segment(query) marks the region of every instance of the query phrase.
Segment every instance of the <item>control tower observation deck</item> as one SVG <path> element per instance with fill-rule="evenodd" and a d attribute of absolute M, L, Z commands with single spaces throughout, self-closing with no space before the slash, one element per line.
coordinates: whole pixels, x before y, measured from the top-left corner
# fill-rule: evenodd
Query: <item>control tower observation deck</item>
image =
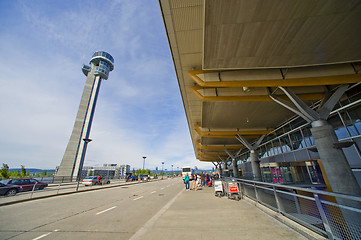
<path fill-rule="evenodd" d="M 95 110 L 95 108 L 102 79 L 107 80 L 110 72 L 114 69 L 114 58 L 108 53 L 103 51 L 99 51 L 94 53 L 90 61 L 90 66 L 86 65 L 82 65 L 82 71 L 87 77 L 81 100 L 75 122 L 72 133 L 60 165 L 56 174 L 56 178 L 65 178 L 68 180 L 76 179 L 81 176 L 81 172 L 83 165 L 85 156 L 86 146 L 91 140 L 89 139 L 90 131 Z"/>

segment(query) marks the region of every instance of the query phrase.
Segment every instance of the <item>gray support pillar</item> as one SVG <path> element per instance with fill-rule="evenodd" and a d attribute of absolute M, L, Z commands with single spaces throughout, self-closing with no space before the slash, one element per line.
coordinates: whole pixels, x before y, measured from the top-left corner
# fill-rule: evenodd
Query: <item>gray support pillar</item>
<path fill-rule="evenodd" d="M 226 149 L 225 148 L 225 152 L 228 154 L 230 159 L 231 159 L 232 163 L 233 173 L 233 177 L 238 178 L 239 178 L 239 174 L 236 158 L 241 151 L 240 149 L 234 156 L 232 153 L 231 153 Z"/>
<path fill-rule="evenodd" d="M 258 181 L 262 181 L 262 178 L 258 155 L 257 151 L 256 150 L 260 144 L 263 140 L 265 136 L 266 135 L 263 135 L 259 138 L 255 144 L 251 145 L 243 136 L 239 135 L 237 135 L 236 138 L 238 140 L 245 146 L 250 150 L 250 155 L 252 170 L 252 172 L 254 180 Z"/>
<path fill-rule="evenodd" d="M 233 177 L 238 178 L 239 178 L 239 173 L 237 164 L 237 160 L 234 158 L 232 158 L 233 173 Z"/>
<path fill-rule="evenodd" d="M 258 155 L 257 151 L 253 150 L 250 151 L 250 156 L 252 168 L 252 171 L 254 180 L 259 181 L 263 180 L 262 179 L 261 175 L 261 171 L 259 162 Z"/>
<path fill-rule="evenodd" d="M 229 177 L 229 174 L 227 170 L 228 170 L 227 162 L 225 160 L 223 163 L 224 167 L 223 168 L 223 176 L 228 177 Z"/>
<path fill-rule="evenodd" d="M 334 192 L 335 192 L 357 196 L 361 196 L 361 190 L 353 174 L 350 166 L 342 150 L 335 148 L 338 141 L 337 137 L 332 126 L 326 121 L 330 113 L 343 94 L 348 90 L 348 85 L 340 85 L 331 96 L 329 92 L 325 97 L 319 109 L 319 113 L 315 111 L 308 106 L 291 91 L 291 89 L 284 87 L 279 87 L 290 99 L 293 102 L 296 109 L 288 104 L 283 104 L 274 96 L 269 92 L 271 98 L 285 107 L 296 113 L 310 123 L 310 120 L 312 125 L 311 132 L 313 137 L 322 163 L 331 187 Z"/>
<path fill-rule="evenodd" d="M 222 168 L 220 163 L 217 169 L 218 173 L 221 178 L 222 175 Z"/>
<path fill-rule="evenodd" d="M 324 120 L 319 120 L 312 123 L 311 131 L 321 160 L 325 171 L 333 192 L 335 192 L 357 196 L 361 196 L 361 190 L 356 180 L 349 164 L 342 150 L 334 148 L 334 144 L 339 142 L 338 140 L 333 128 L 333 127 Z"/>

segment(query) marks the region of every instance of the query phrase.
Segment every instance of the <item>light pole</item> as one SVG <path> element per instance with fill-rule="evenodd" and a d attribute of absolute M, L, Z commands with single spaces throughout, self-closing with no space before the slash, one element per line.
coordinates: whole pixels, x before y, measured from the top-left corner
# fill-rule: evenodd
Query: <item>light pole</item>
<path fill-rule="evenodd" d="M 92 141 L 92 139 L 84 138 L 83 141 L 85 142 L 82 155 L 81 158 L 79 167 L 77 177 L 78 184 L 79 186 L 79 182 L 81 178 L 81 175 L 84 162 L 86 151 L 88 143 Z M 78 190 L 78 185 L 77 188 L 76 190 Z"/>
<path fill-rule="evenodd" d="M 162 177 L 164 174 L 164 167 L 163 169 L 164 165 L 164 162 L 162 162 Z"/>
<path fill-rule="evenodd" d="M 171 165 L 172 169 L 172 176 L 173 174 L 173 165 Z"/>
<path fill-rule="evenodd" d="M 143 169 L 144 171 L 145 163 L 146 156 L 143 156 L 143 160 L 144 158 L 143 163 Z"/>

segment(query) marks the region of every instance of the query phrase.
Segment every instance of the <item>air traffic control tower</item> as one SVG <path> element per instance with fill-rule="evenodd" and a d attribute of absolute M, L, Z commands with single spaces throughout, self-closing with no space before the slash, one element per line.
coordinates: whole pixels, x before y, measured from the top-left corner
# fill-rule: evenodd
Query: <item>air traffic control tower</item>
<path fill-rule="evenodd" d="M 87 77 L 81 100 L 75 122 L 72 133 L 55 178 L 61 179 L 60 178 L 75 180 L 80 176 L 84 161 L 87 143 L 91 141 L 89 138 L 90 131 L 94 114 L 99 91 L 102 79 L 107 80 L 110 71 L 112 71 L 114 67 L 114 60 L 112 56 L 106 52 L 102 51 L 99 51 L 94 53 L 90 61 L 90 66 L 86 65 L 83 65 L 82 70 Z"/>

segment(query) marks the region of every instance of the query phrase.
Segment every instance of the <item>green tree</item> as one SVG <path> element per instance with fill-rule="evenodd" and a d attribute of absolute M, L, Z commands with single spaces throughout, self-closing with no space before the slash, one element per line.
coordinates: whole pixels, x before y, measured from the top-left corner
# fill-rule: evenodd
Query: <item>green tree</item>
<path fill-rule="evenodd" d="M 9 177 L 9 167 L 8 165 L 3 163 L 3 166 L 0 170 L 0 176 L 5 179 L 8 179 Z"/>
<path fill-rule="evenodd" d="M 21 166 L 21 177 L 25 177 L 27 175 L 25 167 L 22 165 Z"/>
<path fill-rule="evenodd" d="M 41 175 L 43 176 L 41 177 L 45 177 L 47 175 L 47 171 L 43 171 Z"/>
<path fill-rule="evenodd" d="M 91 170 L 90 169 L 88 177 L 89 176 L 93 176 L 93 170 Z"/>
<path fill-rule="evenodd" d="M 23 177 L 22 176 L 21 172 L 17 171 L 10 171 L 9 173 L 10 177 L 19 178 Z"/>

